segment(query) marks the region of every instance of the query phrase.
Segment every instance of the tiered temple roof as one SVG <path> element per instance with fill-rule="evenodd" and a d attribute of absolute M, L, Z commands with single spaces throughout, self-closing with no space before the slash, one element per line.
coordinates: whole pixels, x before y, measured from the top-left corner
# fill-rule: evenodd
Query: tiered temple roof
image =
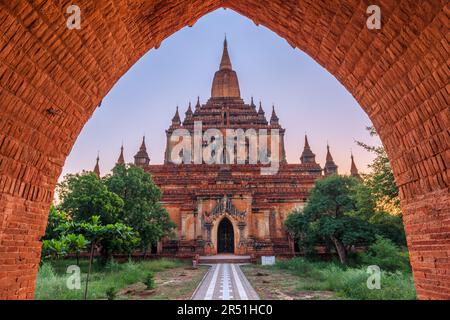
<path fill-rule="evenodd" d="M 188 106 L 185 119 L 182 123 L 182 127 L 191 131 L 195 121 L 201 121 L 204 129 L 212 128 L 249 129 L 247 128 L 260 129 L 267 128 L 265 129 L 276 128 L 281 129 L 280 133 L 285 133 L 279 124 L 279 119 L 273 109 L 270 127 L 263 111 L 261 102 L 258 112 L 252 98 L 251 104 L 246 104 L 240 95 L 240 91 L 238 79 L 236 72 L 232 69 L 232 65 L 228 50 L 227 40 L 225 38 L 222 58 L 219 70 L 215 73 L 212 85 L 211 93 L 211 97 L 203 106 L 200 102 L 200 98 L 198 98 L 194 113 L 192 111 L 191 104 Z M 176 114 L 172 120 L 172 124 L 168 131 L 169 134 L 179 127 L 181 122 L 177 108 Z"/>

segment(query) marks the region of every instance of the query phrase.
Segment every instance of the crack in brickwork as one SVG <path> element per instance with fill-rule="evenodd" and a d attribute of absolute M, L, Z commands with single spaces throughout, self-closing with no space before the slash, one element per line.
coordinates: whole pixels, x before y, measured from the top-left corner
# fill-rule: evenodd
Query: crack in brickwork
<path fill-rule="evenodd" d="M 0 0 L 0 298 L 32 299 L 40 254 L 40 237 L 44 234 L 50 202 L 53 196 L 55 184 L 65 160 L 82 128 L 100 102 L 122 75 L 145 53 L 160 46 L 162 41 L 185 26 L 192 26 L 199 18 L 222 6 L 235 10 L 258 24 L 264 25 L 313 58 L 337 78 L 356 99 L 371 119 L 378 131 L 389 156 L 400 191 L 406 231 L 417 292 L 420 298 L 450 298 L 450 206 L 449 187 L 450 139 L 449 86 L 449 57 L 448 28 L 450 9 L 448 0 L 387 0 L 373 1 L 381 6 L 384 26 L 378 31 L 369 31 L 366 26 L 368 0 L 193 0 L 189 1 L 177 0 L 76 0 L 82 11 L 82 29 L 69 31 L 66 27 L 65 9 L 73 2 L 66 0 Z"/>

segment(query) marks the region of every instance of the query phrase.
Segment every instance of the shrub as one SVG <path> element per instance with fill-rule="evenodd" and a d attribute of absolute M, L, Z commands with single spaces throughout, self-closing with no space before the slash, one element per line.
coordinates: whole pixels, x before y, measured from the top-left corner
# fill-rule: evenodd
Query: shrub
<path fill-rule="evenodd" d="M 400 270 L 406 272 L 410 272 L 411 268 L 409 262 L 409 257 L 407 252 L 404 252 L 398 247 L 390 240 L 379 236 L 378 235 L 376 241 L 369 248 L 367 252 L 361 254 L 361 260 L 363 264 L 368 265 L 376 265 L 380 267 L 383 271 L 389 271 L 394 272 Z"/>
<path fill-rule="evenodd" d="M 108 300 L 115 300 L 116 296 L 117 296 L 117 292 L 115 288 L 113 287 L 109 287 L 106 291 L 106 296 Z"/>
<path fill-rule="evenodd" d="M 55 271 L 51 263 L 49 262 L 43 262 L 40 267 L 38 273 L 38 278 L 47 279 L 56 277 L 55 276 Z"/>
<path fill-rule="evenodd" d="M 297 290 L 304 291 L 315 291 L 319 290 L 334 291 L 338 297 L 366 300 L 371 299 L 381 300 L 384 299 L 415 299 L 416 297 L 413 279 L 411 273 L 393 272 L 382 271 L 380 281 L 381 289 L 374 289 L 372 290 L 367 287 L 367 280 L 369 276 L 365 265 L 357 268 L 344 267 L 338 263 L 328 262 L 315 262 L 302 258 L 294 258 L 294 259 L 277 262 L 274 268 L 284 269 L 299 277 L 297 286 Z M 383 238 L 380 242 L 385 241 Z M 404 253 L 400 252 L 401 256 Z"/>
<path fill-rule="evenodd" d="M 155 286 L 154 276 L 153 272 L 148 272 L 145 278 L 144 283 L 146 286 L 147 290 L 149 290 L 154 289 L 156 285 Z"/>
<path fill-rule="evenodd" d="M 375 289 L 371 290 L 366 287 L 367 275 L 363 269 L 358 269 L 361 271 L 356 273 L 347 275 L 341 290 L 344 296 L 352 299 L 369 300 L 410 300 L 416 298 L 415 290 L 413 280 L 411 274 L 404 274 L 400 272 L 393 273 L 387 272 L 382 272 L 381 277 L 380 289 Z"/>
<path fill-rule="evenodd" d="M 113 258 L 112 258 L 106 263 L 105 267 L 105 270 L 112 273 L 120 271 L 121 267 L 119 263 Z"/>

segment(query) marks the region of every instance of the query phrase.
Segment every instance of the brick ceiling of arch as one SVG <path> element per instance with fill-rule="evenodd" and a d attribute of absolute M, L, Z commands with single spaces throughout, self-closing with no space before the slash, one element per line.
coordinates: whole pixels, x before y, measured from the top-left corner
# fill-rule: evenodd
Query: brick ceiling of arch
<path fill-rule="evenodd" d="M 352 94 L 368 114 L 377 129 L 388 152 L 401 193 L 406 228 L 418 295 L 422 298 L 450 298 L 450 281 L 441 274 L 448 273 L 450 218 L 448 185 L 450 156 L 449 146 L 448 77 L 449 43 L 446 37 L 450 8 L 447 0 L 379 0 L 382 12 L 382 29 L 370 30 L 366 27 L 368 0 L 224 0 L 163 0 L 159 1 L 145 0 L 9 0 L 0 3 L 0 252 L 12 251 L 9 258 L 21 258 L 23 274 L 12 271 L 0 274 L 0 297 L 32 298 L 40 248 L 39 239 L 45 229 L 48 207 L 53 196 L 54 185 L 66 158 L 83 126 L 109 90 L 132 65 L 149 50 L 156 48 L 170 35 L 220 7 L 227 7 L 272 30 L 292 45 L 307 53 L 337 78 Z M 68 5 L 76 3 L 81 8 L 81 30 L 69 30 L 66 25 Z M 26 244 L 35 249 L 25 255 L 16 253 L 14 247 Z M 23 239 L 18 236 L 18 225 L 26 229 Z"/>

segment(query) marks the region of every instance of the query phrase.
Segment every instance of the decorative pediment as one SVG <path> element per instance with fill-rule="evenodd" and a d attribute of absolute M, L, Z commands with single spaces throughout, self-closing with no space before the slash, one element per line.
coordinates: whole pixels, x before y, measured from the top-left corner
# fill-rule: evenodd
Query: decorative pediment
<path fill-rule="evenodd" d="M 244 211 L 239 211 L 233 204 L 231 199 L 226 196 L 225 195 L 222 199 L 218 200 L 216 205 L 214 209 L 213 209 L 211 213 L 214 218 L 221 215 L 225 213 L 227 213 L 230 215 L 239 219 L 241 219 L 245 218 L 246 214 Z"/>

